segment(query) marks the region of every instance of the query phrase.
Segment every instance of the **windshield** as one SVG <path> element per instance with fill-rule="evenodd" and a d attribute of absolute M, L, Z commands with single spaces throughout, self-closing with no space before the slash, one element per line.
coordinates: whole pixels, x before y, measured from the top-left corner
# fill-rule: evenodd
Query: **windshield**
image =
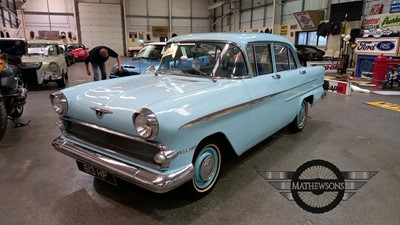
<path fill-rule="evenodd" d="M 164 47 L 164 45 L 147 45 L 141 49 L 135 57 L 136 58 L 144 58 L 149 59 L 160 60 L 163 53 Z"/>
<path fill-rule="evenodd" d="M 57 47 L 56 45 L 43 43 L 44 44 L 28 44 L 28 55 L 57 55 Z"/>
<path fill-rule="evenodd" d="M 242 53 L 238 47 L 232 44 L 224 43 L 196 42 L 191 43 L 169 43 L 166 47 L 159 67 L 158 72 L 162 74 L 170 74 L 191 75 L 206 76 L 218 78 L 230 78 L 247 76 L 246 64 Z"/>
<path fill-rule="evenodd" d="M 68 45 L 68 49 L 70 50 L 77 49 L 85 49 L 85 46 L 80 44 L 71 44 L 73 45 Z"/>

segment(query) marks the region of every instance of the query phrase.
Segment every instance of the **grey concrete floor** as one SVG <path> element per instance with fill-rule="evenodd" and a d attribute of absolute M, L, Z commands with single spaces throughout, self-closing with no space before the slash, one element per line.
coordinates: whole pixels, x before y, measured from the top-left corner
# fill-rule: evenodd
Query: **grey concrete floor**
<path fill-rule="evenodd" d="M 285 128 L 252 149 L 244 155 L 233 160 L 223 174 L 214 190 L 204 198 L 194 201 L 183 198 L 179 190 L 164 194 L 154 194 L 129 184 L 115 187 L 94 179 L 90 176 L 79 171 L 74 160 L 53 150 L 50 142 L 60 134 L 56 127 L 57 115 L 53 111 L 49 101 L 49 94 L 59 89 L 55 84 L 49 84 L 41 87 L 31 88 L 23 116 L 21 122 L 31 121 L 27 127 L 14 128 L 10 123 L 5 137 L 0 144 L 0 225 L 31 224 L 40 225 L 121 224 L 164 224 L 168 225 L 187 224 L 285 224 L 315 225 L 328 224 L 400 224 L 400 197 L 399 193 L 400 181 L 400 113 L 366 105 L 365 101 L 378 101 L 382 100 L 400 104 L 400 96 L 385 96 L 373 94 L 354 93 L 350 96 L 342 96 L 329 94 L 325 100 L 309 110 L 310 118 L 306 127 L 300 134 L 290 134 Z M 295 171 L 301 164 L 313 159 L 323 159 L 335 164 L 341 171 L 380 171 L 348 201 L 342 202 L 333 210 L 323 214 L 313 214 L 303 210 L 294 202 L 289 201 L 256 172 L 260 170 L 273 171 Z M 91 81 L 92 77 L 85 75 L 84 63 L 77 63 L 69 67 L 69 86 Z M 108 70 L 115 61 L 109 60 Z"/>

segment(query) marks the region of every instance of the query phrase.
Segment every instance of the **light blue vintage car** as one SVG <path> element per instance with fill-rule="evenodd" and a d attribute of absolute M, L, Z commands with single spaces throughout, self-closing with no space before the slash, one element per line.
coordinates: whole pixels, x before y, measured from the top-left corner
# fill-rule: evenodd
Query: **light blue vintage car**
<path fill-rule="evenodd" d="M 225 154 L 233 152 L 240 155 L 287 125 L 294 132 L 302 131 L 306 124 L 309 105 L 314 105 L 326 95 L 323 89 L 324 71 L 323 67 L 301 67 L 293 44 L 281 36 L 259 33 L 209 33 L 185 35 L 173 38 L 167 44 L 158 69 L 155 73 L 96 82 L 69 88 L 51 94 L 50 98 L 54 109 L 60 116 L 59 127 L 63 133 L 53 141 L 53 147 L 58 151 L 76 159 L 79 169 L 115 185 L 119 178 L 128 181 L 151 191 L 161 193 L 167 192 L 182 185 L 194 195 L 201 196 L 207 193 L 215 186 L 221 167 L 226 159 Z"/>

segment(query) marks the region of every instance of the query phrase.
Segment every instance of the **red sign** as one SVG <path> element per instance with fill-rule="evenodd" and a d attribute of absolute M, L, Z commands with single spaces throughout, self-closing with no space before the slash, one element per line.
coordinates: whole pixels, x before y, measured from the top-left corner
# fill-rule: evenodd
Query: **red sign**
<path fill-rule="evenodd" d="M 361 29 L 367 29 L 378 28 L 380 25 L 380 16 L 366 16 L 362 21 L 361 25 Z"/>
<path fill-rule="evenodd" d="M 339 94 L 344 95 L 350 95 L 351 93 L 350 83 L 349 82 L 345 82 L 334 80 L 326 80 L 329 82 L 329 86 L 327 91 L 331 93 Z"/>
<path fill-rule="evenodd" d="M 378 5 L 374 5 L 371 7 L 370 14 L 368 15 L 373 15 L 382 14 L 383 8 L 384 5 L 382 4 L 376 4 Z"/>
<path fill-rule="evenodd" d="M 309 61 L 307 62 L 307 66 L 323 66 L 325 70 L 325 74 L 333 74 L 331 73 L 337 74 L 338 72 L 338 61 L 334 61 L 328 60 L 330 61 Z"/>

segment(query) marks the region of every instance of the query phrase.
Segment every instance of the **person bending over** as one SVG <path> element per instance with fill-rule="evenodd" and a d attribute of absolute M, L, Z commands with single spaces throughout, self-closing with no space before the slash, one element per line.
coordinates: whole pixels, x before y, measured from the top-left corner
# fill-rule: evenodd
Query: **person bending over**
<path fill-rule="evenodd" d="M 113 50 L 105 46 L 98 46 L 89 51 L 89 54 L 85 61 L 85 64 L 88 77 L 89 75 L 90 77 L 91 73 L 88 65 L 90 61 L 92 67 L 93 73 L 93 77 L 94 81 L 103 80 L 107 79 L 105 62 L 107 61 L 110 56 L 114 58 L 116 58 L 118 65 L 118 71 L 121 71 L 121 56 L 120 56 Z M 101 78 L 99 75 L 99 68 L 101 72 Z"/>

